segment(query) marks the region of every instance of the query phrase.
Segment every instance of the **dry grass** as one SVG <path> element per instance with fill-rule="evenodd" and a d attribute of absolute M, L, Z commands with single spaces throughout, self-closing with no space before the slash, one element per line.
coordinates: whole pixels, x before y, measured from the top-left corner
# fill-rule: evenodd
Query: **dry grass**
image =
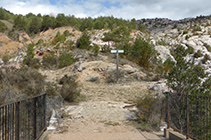
<path fill-rule="evenodd" d="M 117 84 L 110 84 L 100 83 L 96 84 L 94 83 L 84 82 L 81 90 L 81 94 L 86 96 L 88 98 L 85 100 L 98 101 L 119 101 L 127 103 L 130 103 L 135 101 L 139 98 L 143 96 L 144 94 L 148 93 L 148 88 L 147 88 L 150 83 L 151 82 L 146 82 L 136 81 L 134 82 L 129 82 Z"/>

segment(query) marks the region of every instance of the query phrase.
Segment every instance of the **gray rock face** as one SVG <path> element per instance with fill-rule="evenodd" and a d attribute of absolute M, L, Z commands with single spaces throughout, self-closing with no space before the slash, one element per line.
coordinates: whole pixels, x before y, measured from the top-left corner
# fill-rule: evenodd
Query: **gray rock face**
<path fill-rule="evenodd" d="M 166 46 L 157 45 L 156 47 L 155 45 L 155 51 L 156 49 L 159 54 L 159 56 L 158 57 L 163 61 L 161 62 L 165 62 L 168 57 L 172 58 L 173 61 L 175 59 L 173 57 L 170 53 L 170 47 Z"/>
<path fill-rule="evenodd" d="M 148 86 L 149 91 L 150 90 L 153 90 L 159 93 L 169 92 L 170 90 L 166 84 L 166 81 L 159 81 L 153 84 Z"/>

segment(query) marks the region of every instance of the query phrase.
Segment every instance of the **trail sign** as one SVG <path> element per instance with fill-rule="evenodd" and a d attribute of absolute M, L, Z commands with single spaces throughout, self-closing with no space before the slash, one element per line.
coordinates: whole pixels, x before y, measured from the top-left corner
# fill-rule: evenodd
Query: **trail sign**
<path fill-rule="evenodd" d="M 111 50 L 111 53 L 124 53 L 124 50 Z"/>
<path fill-rule="evenodd" d="M 120 50 L 116 49 L 118 50 L 111 50 L 111 53 L 116 53 L 116 78 L 118 83 L 118 60 L 119 62 L 118 57 L 119 57 L 118 54 L 120 53 L 124 53 L 124 50 Z"/>

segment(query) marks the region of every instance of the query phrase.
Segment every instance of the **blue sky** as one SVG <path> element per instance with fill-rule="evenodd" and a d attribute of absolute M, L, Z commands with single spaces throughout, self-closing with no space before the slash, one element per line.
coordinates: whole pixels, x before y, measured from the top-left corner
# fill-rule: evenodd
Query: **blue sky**
<path fill-rule="evenodd" d="M 210 9 L 211 1 L 209 0 L 7 0 L 0 0 L 0 6 L 6 9 L 15 14 L 20 14 L 25 15 L 31 12 L 32 13 L 37 14 L 41 13 L 42 15 L 46 15 L 46 14 L 50 15 L 55 16 L 59 13 L 63 13 L 66 15 L 74 15 L 82 18 L 86 17 L 90 17 L 95 18 L 101 16 L 113 16 L 118 18 L 129 19 L 129 20 L 133 18 L 137 19 L 148 18 L 168 18 L 176 20 L 185 18 L 194 17 L 202 15 L 211 15 L 211 7 Z"/>

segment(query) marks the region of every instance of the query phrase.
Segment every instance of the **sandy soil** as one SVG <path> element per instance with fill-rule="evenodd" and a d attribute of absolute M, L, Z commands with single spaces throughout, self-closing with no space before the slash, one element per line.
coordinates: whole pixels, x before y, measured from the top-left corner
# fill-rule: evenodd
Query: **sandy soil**
<path fill-rule="evenodd" d="M 162 136 L 164 132 L 142 132 L 134 127 L 130 121 L 126 119 L 122 119 L 124 114 L 123 110 L 124 103 L 130 104 L 134 102 L 134 100 L 142 96 L 148 92 L 147 87 L 153 83 L 147 82 L 132 82 L 115 84 L 93 83 L 88 82 L 84 82 L 82 87 L 81 94 L 85 97 L 85 101 L 81 102 L 80 105 L 72 106 L 72 108 L 78 108 L 66 112 L 66 116 L 62 119 L 57 130 L 49 131 L 49 140 L 66 140 L 70 139 L 75 140 L 149 140 L 159 140 L 164 139 Z M 105 107 L 110 104 L 113 104 L 112 110 Z M 65 108 L 71 107 L 68 104 Z M 105 115 L 102 117 L 103 112 Z M 103 101 L 104 105 L 101 105 Z M 116 117 L 111 118 L 115 115 Z M 105 116 L 108 116 L 107 119 Z M 115 107 L 117 108 L 115 111 Z"/>

